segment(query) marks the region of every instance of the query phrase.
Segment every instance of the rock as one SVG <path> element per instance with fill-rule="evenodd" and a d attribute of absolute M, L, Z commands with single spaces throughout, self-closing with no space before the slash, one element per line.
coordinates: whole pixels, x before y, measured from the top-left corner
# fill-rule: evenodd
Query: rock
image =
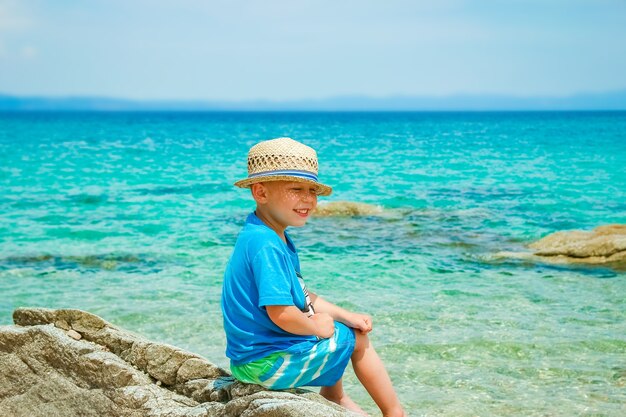
<path fill-rule="evenodd" d="M 67 335 L 72 338 L 76 340 L 80 340 L 82 338 L 81 334 L 72 329 L 71 329 L 67 331 Z"/>
<path fill-rule="evenodd" d="M 347 216 L 351 217 L 356 216 L 361 216 L 382 215 L 383 211 L 382 208 L 378 206 L 361 203 L 345 201 L 338 201 L 334 202 L 331 202 L 317 206 L 311 215 L 318 217 L 343 216 Z"/>
<path fill-rule="evenodd" d="M 200 356 L 172 346 L 151 341 L 117 327 L 90 313 L 78 310 L 56 310 L 33 308 L 21 308 L 14 311 L 14 326 L 0 326 L 0 416 L 195 416 L 245 416 L 256 417 L 265 416 L 326 417 L 355 415 L 312 392 L 304 390 L 268 391 L 259 386 L 237 382 L 225 371 Z"/>
<path fill-rule="evenodd" d="M 561 256 L 572 262 L 579 262 L 596 264 L 626 261 L 626 225 L 607 225 L 598 227 L 591 232 L 581 231 L 566 231 L 553 233 L 528 246 L 533 250 L 535 255 L 544 257 Z"/>
<path fill-rule="evenodd" d="M 70 330 L 70 326 L 69 325 L 66 321 L 61 319 L 62 320 L 58 320 L 53 324 L 57 327 L 64 330 Z"/>
<path fill-rule="evenodd" d="M 604 225 L 596 228 L 591 231 L 582 231 L 576 230 L 555 232 L 529 245 L 532 252 L 500 252 L 496 256 L 522 259 L 562 264 L 572 263 L 583 264 L 599 264 L 620 269 L 626 267 L 626 225 Z"/>
<path fill-rule="evenodd" d="M 313 417 L 337 417 L 346 415 L 345 411 L 337 406 L 333 409 L 327 408 L 317 407 L 306 398 L 287 392 L 274 392 L 262 391 L 244 397 L 240 397 L 229 402 L 226 406 L 227 415 L 246 416 L 264 416 L 281 417 L 304 416 L 301 411 L 306 409 L 306 415 Z"/>

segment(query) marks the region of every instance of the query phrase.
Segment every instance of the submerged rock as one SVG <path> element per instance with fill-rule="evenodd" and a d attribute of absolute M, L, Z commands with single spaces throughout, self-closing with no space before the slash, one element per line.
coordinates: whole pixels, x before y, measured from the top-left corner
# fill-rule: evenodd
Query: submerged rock
<path fill-rule="evenodd" d="M 535 255 L 542 256 L 563 256 L 592 263 L 602 263 L 622 260 L 626 260 L 626 225 L 607 225 L 598 227 L 591 232 L 581 231 L 567 231 L 557 232 L 547 236 L 529 245 L 529 248 L 533 249 Z"/>
<path fill-rule="evenodd" d="M 502 252 L 497 255 L 501 257 L 509 257 L 558 263 L 600 264 L 619 267 L 626 266 L 626 225 L 604 225 L 596 228 L 591 231 L 581 231 L 577 230 L 556 232 L 545 237 L 529 245 L 532 252 Z"/>
<path fill-rule="evenodd" d="M 11 256 L 1 259 L 5 263 L 21 265 L 40 264 L 47 264 L 59 266 L 75 266 L 92 269 L 97 268 L 108 270 L 114 270 L 123 267 L 134 267 L 152 263 L 151 259 L 144 259 L 132 254 L 123 254 L 111 253 L 109 254 L 100 254 L 73 256 L 72 255 L 64 256 L 48 254 L 43 254 L 28 256 Z"/>
<path fill-rule="evenodd" d="M 378 206 L 362 203 L 343 201 L 337 201 L 335 202 L 331 202 L 324 204 L 318 205 L 312 214 L 318 217 L 343 216 L 347 216 L 351 217 L 356 216 L 360 216 L 381 215 L 383 212 L 382 208 Z"/>
<path fill-rule="evenodd" d="M 0 326 L 0 416 L 139 416 L 276 416 L 328 417 L 355 415 L 314 393 L 304 390 L 268 391 L 259 386 L 239 383 L 225 371 L 198 355 L 164 344 L 151 341 L 115 326 L 92 314 L 80 310 L 21 308 L 13 312 L 14 326 Z"/>

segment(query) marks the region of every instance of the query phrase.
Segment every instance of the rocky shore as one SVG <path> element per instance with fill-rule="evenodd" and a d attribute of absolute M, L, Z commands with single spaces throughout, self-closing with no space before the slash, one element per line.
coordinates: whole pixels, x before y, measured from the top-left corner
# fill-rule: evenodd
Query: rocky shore
<path fill-rule="evenodd" d="M 84 311 L 69 309 L 20 308 L 13 312 L 14 326 L 0 326 L 0 416 L 159 416 L 184 417 L 219 416 L 318 417 L 355 416 L 353 414 L 309 390 L 268 391 L 259 386 L 239 383 L 231 378 L 229 373 L 200 356 L 169 345 L 151 341 L 109 323 L 97 316 Z"/>

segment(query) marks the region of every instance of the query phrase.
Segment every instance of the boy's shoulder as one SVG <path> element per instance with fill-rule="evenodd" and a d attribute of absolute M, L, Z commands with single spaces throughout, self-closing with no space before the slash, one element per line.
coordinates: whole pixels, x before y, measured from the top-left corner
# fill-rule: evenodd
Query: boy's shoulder
<path fill-rule="evenodd" d="M 271 229 L 265 225 L 252 212 L 246 220 L 246 222 L 237 239 L 235 250 L 239 249 L 241 250 L 245 248 L 249 253 L 255 253 L 264 248 L 274 248 L 280 250 L 284 250 L 284 244 L 278 235 Z"/>

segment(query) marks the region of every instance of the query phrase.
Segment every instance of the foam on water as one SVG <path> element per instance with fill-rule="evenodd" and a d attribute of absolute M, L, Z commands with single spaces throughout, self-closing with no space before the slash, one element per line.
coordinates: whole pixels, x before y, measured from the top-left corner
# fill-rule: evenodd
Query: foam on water
<path fill-rule="evenodd" d="M 556 230 L 590 229 L 601 224 L 626 222 L 626 113 L 519 113 L 189 114 L 129 113 L 75 114 L 0 114 L 0 325 L 9 323 L 12 310 L 20 306 L 70 307 L 88 310 L 130 330 L 203 354 L 221 366 L 227 366 L 219 305 L 222 274 L 237 234 L 252 206 L 248 193 L 231 185 L 246 175 L 245 155 L 252 143 L 273 137 L 292 136 L 318 149 L 322 181 L 335 187 L 330 201 L 348 200 L 382 208 L 382 214 L 315 218 L 291 233 L 300 251 L 303 275 L 312 289 L 344 307 L 373 314 L 376 327 L 371 337 L 386 363 L 410 415 L 469 416 L 623 415 L 626 398 L 626 285 L 624 272 L 600 267 L 551 265 L 494 256 L 502 251 L 521 251 L 528 243 Z M 351 372 L 346 375 L 348 392 L 371 412 L 376 409 Z"/>

